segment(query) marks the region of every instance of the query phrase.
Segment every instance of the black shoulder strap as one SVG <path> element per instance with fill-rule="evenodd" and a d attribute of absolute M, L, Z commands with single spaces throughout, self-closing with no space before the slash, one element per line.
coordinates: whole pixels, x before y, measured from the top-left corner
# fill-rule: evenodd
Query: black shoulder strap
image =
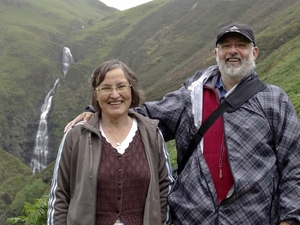
<path fill-rule="evenodd" d="M 203 123 L 191 141 L 187 150 L 183 157 L 183 158 L 177 170 L 177 176 L 181 173 L 193 152 L 203 137 L 205 133 L 209 128 L 225 111 L 232 112 L 238 108 L 245 102 L 258 92 L 262 90 L 266 87 L 259 79 L 257 76 L 252 79 L 242 83 L 236 87 L 230 95 L 224 99 L 222 103 Z"/>

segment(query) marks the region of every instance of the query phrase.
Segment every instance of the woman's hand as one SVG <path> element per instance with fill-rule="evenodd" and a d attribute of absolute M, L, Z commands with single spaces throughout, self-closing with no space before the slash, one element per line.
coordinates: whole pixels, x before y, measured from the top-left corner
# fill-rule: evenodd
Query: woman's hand
<path fill-rule="evenodd" d="M 84 112 L 79 115 L 73 120 L 66 125 L 64 129 L 64 133 L 70 128 L 74 127 L 76 123 L 81 122 L 79 121 L 87 122 L 89 121 L 93 114 L 92 112 Z"/>

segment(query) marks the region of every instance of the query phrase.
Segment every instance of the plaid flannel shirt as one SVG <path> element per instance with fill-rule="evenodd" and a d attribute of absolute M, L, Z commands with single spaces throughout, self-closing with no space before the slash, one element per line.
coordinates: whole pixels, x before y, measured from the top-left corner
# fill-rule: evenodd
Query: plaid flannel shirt
<path fill-rule="evenodd" d="M 177 225 L 222 224 L 249 224 L 253 225 L 264 224 L 277 224 L 281 221 L 287 221 L 293 224 L 300 224 L 300 123 L 295 110 L 288 97 L 284 91 L 273 85 L 267 85 L 267 88 L 255 95 L 235 111 L 230 113 L 226 112 L 223 116 L 228 158 L 234 181 L 234 185 L 225 200 L 218 204 L 215 188 L 207 165 L 202 153 L 200 143 L 190 158 L 183 171 L 177 180 L 168 198 L 173 215 L 173 223 Z M 188 78 L 182 87 L 165 95 L 161 101 L 147 102 L 135 111 L 160 121 L 159 126 L 164 136 L 167 141 L 175 138 L 178 155 L 177 161 L 180 162 L 193 135 L 197 130 L 196 114 L 201 117 L 202 113 L 197 111 L 196 105 L 202 105 L 202 99 L 203 83 L 220 73 L 216 65 L 205 70 L 196 72 L 192 77 Z M 200 79 L 204 80 L 198 84 L 199 96 L 196 92 L 192 95 L 191 86 Z M 245 82 L 252 77 L 258 75 L 253 71 L 240 82 Z M 210 75 L 203 79 L 203 75 Z"/>

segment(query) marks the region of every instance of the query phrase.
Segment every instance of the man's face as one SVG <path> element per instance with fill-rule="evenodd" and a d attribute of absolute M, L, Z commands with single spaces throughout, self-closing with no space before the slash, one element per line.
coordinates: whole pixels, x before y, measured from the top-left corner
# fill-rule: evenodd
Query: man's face
<path fill-rule="evenodd" d="M 255 46 L 247 39 L 243 36 L 239 34 L 228 34 L 219 42 L 215 50 L 216 60 L 220 71 L 222 76 L 224 76 L 228 79 L 235 83 L 239 82 L 241 79 L 249 73 L 251 69 L 254 69 L 255 65 L 255 60 L 258 54 L 258 48 Z"/>

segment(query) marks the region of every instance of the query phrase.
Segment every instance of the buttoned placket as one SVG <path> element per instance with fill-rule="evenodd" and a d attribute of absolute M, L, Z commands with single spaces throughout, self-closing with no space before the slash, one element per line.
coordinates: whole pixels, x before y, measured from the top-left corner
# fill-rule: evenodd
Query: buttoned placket
<path fill-rule="evenodd" d="M 121 213 L 122 202 L 123 194 L 123 188 L 124 170 L 124 157 L 123 155 L 119 155 L 118 158 L 118 166 L 119 164 L 117 171 L 117 197 L 118 207 L 116 209 L 116 213 L 119 217 Z M 119 220 L 120 222 L 120 218 L 118 218 Z"/>

